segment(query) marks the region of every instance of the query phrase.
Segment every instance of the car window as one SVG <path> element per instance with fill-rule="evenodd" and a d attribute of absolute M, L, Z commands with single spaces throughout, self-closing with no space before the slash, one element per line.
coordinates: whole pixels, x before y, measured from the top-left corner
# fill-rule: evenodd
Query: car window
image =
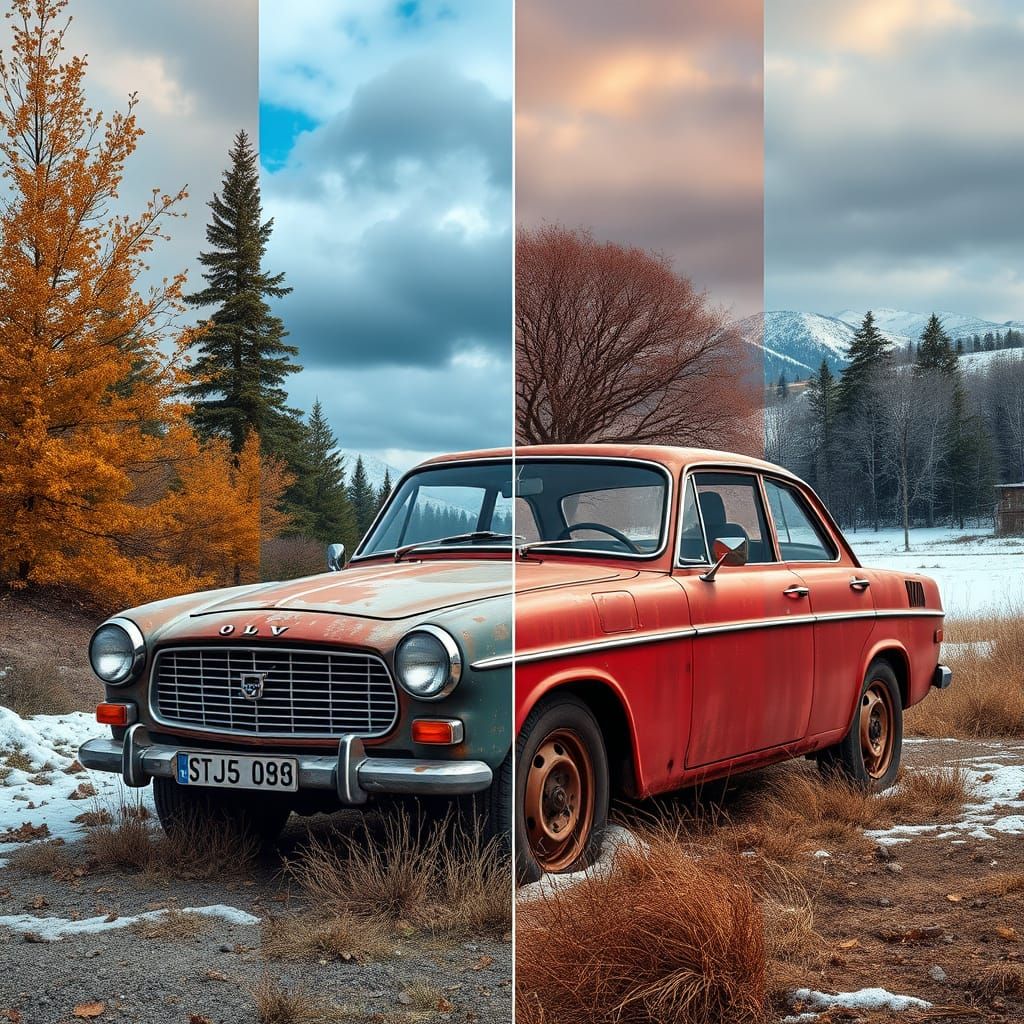
<path fill-rule="evenodd" d="M 527 500 L 517 496 L 514 500 L 514 531 L 517 536 L 517 543 L 531 543 L 540 540 L 541 536 L 534 510 Z"/>
<path fill-rule="evenodd" d="M 578 540 L 608 541 L 609 530 L 618 531 L 633 541 L 647 544 L 660 533 L 664 488 L 660 481 L 652 486 L 619 487 L 566 495 L 561 502 L 562 513 L 567 527 L 571 528 L 571 536 Z M 587 524 L 594 524 L 594 528 L 588 528 Z"/>
<path fill-rule="evenodd" d="M 771 480 L 766 480 L 765 485 L 781 556 L 784 561 L 833 561 L 838 554 L 812 511 L 794 488 Z"/>
<path fill-rule="evenodd" d="M 683 562 L 694 562 L 705 563 L 710 561 L 697 508 L 697 501 L 692 478 L 687 483 L 683 498 L 683 506 L 680 529 L 679 560 Z"/>
<path fill-rule="evenodd" d="M 714 541 L 720 537 L 746 536 L 748 544 L 748 564 L 771 562 L 775 560 L 757 480 L 753 475 L 725 472 L 695 473 L 692 478 L 695 487 L 709 550 L 713 548 Z"/>

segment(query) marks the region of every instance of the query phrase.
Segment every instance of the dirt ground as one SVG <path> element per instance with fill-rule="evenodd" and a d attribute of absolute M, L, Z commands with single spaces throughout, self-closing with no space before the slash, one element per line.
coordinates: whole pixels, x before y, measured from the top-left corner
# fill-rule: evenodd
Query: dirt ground
<path fill-rule="evenodd" d="M 341 960 L 269 961 L 261 954 L 261 925 L 232 923 L 214 917 L 203 921 L 196 934 L 148 938 L 132 927 L 42 942 L 0 927 L 0 1020 L 24 1024 L 73 1024 L 81 1019 L 139 1024 L 249 1024 L 260 1021 L 252 991 L 267 977 L 287 991 L 300 991 L 330 1010 L 267 1018 L 267 1024 L 317 1024 L 334 1021 L 410 1024 L 429 1021 L 511 1022 L 512 942 L 477 937 L 456 940 L 396 932 L 392 953 L 362 962 Z M 71 918 L 132 915 L 151 910 L 224 904 L 261 918 L 290 915 L 306 909 L 282 872 L 282 859 L 272 854 L 254 868 L 208 881 L 185 882 L 116 872 L 91 873 L 63 880 L 26 874 L 9 866 L 0 869 L 0 915 Z M 328 821 L 293 819 L 280 848 L 280 857 L 289 857 L 313 829 L 325 830 Z M 86 850 L 67 844 L 73 860 L 86 862 Z"/>

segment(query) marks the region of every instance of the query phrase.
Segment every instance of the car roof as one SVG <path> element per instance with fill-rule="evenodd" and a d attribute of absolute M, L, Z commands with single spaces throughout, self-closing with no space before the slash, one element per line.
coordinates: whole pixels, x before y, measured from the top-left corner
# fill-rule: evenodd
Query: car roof
<path fill-rule="evenodd" d="M 559 444 L 555 445 L 522 445 L 515 448 L 514 453 L 517 458 L 553 456 L 624 458 L 639 459 L 656 462 L 674 471 L 698 463 L 709 463 L 740 466 L 768 471 L 796 479 L 791 471 L 757 457 L 707 448 L 660 445 L 611 444 Z M 424 465 L 492 458 L 510 458 L 513 454 L 513 448 L 505 447 L 447 454 L 427 460 Z"/>

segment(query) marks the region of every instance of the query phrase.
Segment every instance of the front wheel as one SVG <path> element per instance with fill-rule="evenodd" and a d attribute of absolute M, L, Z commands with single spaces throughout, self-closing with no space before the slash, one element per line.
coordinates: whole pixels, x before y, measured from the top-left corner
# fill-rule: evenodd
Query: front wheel
<path fill-rule="evenodd" d="M 535 881 L 545 873 L 560 873 L 580 869 L 590 864 L 598 852 L 601 834 L 607 822 L 609 803 L 609 775 L 607 754 L 600 728 L 591 710 L 575 696 L 554 696 L 538 703 L 525 722 L 517 740 L 515 845 L 517 876 L 520 883 Z"/>
<path fill-rule="evenodd" d="M 154 802 L 163 831 L 173 840 L 186 843 L 193 839 L 212 834 L 211 830 L 223 830 L 244 840 L 254 840 L 261 845 L 272 845 L 283 830 L 290 814 L 290 806 L 276 794 L 262 794 L 258 797 L 242 792 L 201 787 L 182 786 L 172 779 L 153 778 Z"/>
<path fill-rule="evenodd" d="M 817 755 L 819 766 L 826 776 L 840 775 L 861 788 L 875 792 L 887 789 L 896 781 L 902 752 L 903 722 L 902 701 L 895 673 L 887 661 L 875 660 L 869 667 L 862 685 L 859 704 L 848 732 L 841 742 Z"/>

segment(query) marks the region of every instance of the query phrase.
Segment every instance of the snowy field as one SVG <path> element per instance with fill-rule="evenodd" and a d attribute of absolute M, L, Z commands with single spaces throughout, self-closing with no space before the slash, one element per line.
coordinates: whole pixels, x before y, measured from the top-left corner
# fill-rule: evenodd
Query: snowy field
<path fill-rule="evenodd" d="M 946 610 L 950 619 L 1006 614 L 1015 609 L 1024 609 L 1024 538 L 995 537 L 978 529 L 961 531 L 945 528 L 913 529 L 910 536 L 911 552 L 903 551 L 903 530 L 885 528 L 877 533 L 867 531 L 847 532 L 846 536 L 864 566 L 927 574 L 938 582 Z"/>

